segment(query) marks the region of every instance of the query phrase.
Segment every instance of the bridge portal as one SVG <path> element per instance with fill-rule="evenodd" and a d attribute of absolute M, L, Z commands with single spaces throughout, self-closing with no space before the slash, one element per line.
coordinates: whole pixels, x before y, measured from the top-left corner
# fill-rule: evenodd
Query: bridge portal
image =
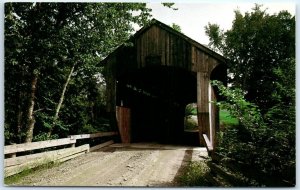
<path fill-rule="evenodd" d="M 208 82 L 212 79 L 222 81 L 226 84 L 226 60 L 222 56 L 162 23 L 154 19 L 151 24 L 138 31 L 129 41 L 132 45 L 123 44 L 108 56 L 103 62 L 105 65 L 105 76 L 107 84 L 107 109 L 111 114 L 111 123 L 117 125 L 122 142 L 127 143 L 135 142 L 156 141 L 162 143 L 183 143 L 186 139 L 184 131 L 184 117 L 186 105 L 193 102 L 197 102 L 197 108 L 199 132 L 196 137 L 198 144 L 205 145 L 209 150 L 213 150 L 215 143 L 215 134 L 218 129 L 218 108 L 211 102 L 217 99 L 215 91 Z"/>

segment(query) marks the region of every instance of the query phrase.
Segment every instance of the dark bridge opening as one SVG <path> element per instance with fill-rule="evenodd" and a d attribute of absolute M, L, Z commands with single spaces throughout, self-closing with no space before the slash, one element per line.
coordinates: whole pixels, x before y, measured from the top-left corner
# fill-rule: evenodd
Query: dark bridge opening
<path fill-rule="evenodd" d="M 197 85 L 196 74 L 179 68 L 164 66 L 153 66 L 151 67 L 146 67 L 123 75 L 117 78 L 117 97 L 116 104 L 119 106 L 130 108 L 131 113 L 130 118 L 131 118 L 130 127 L 131 142 L 153 142 L 179 144 L 190 144 L 199 145 L 198 132 L 193 135 L 194 140 L 184 132 L 184 126 L 185 108 L 187 104 L 197 101 Z"/>

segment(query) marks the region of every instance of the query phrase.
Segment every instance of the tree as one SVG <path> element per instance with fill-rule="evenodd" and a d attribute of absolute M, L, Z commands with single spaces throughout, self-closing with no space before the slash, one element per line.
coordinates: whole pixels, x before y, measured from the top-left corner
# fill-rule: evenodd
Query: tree
<path fill-rule="evenodd" d="M 174 10 L 178 10 L 178 8 L 176 8 L 172 7 L 176 4 L 174 3 L 162 3 L 162 5 L 166 7 L 171 8 Z"/>
<path fill-rule="evenodd" d="M 220 108 L 228 110 L 231 115 L 239 119 L 239 126 L 228 126 L 218 133 L 218 144 L 216 152 L 225 158 L 223 167 L 227 168 L 226 160 L 233 160 L 237 165 L 242 164 L 243 166 L 239 172 L 251 180 L 246 180 L 249 185 L 255 185 L 250 181 L 255 180 L 258 185 L 262 185 L 273 186 L 277 184 L 289 186 L 295 184 L 295 174 L 296 170 L 295 157 L 295 109 L 293 88 L 287 88 L 281 83 L 281 87 L 276 96 L 283 92 L 291 91 L 291 102 L 287 104 L 283 101 L 268 110 L 267 114 L 262 115 L 260 111 L 256 105 L 245 100 L 243 91 L 238 88 L 228 88 L 218 81 L 213 81 L 212 85 L 218 87 L 220 94 L 224 97 L 223 101 L 216 103 Z M 283 81 L 293 75 L 293 67 L 290 67 L 291 71 L 287 69 L 279 71 L 278 77 Z M 273 179 L 271 182 L 267 179 Z M 249 167 L 252 169 L 245 169 Z M 288 75 L 282 75 L 283 73 Z"/>
<path fill-rule="evenodd" d="M 276 103 L 273 100 L 269 98 L 272 94 L 277 77 L 273 70 L 278 67 L 282 68 L 289 64 L 291 59 L 295 58 L 295 17 L 286 11 L 282 11 L 277 14 L 269 15 L 266 10 L 262 10 L 260 5 L 255 5 L 252 12 L 246 12 L 244 16 L 240 11 L 236 10 L 232 28 L 226 31 L 221 30 L 218 25 L 209 23 L 205 28 L 206 33 L 209 37 L 210 41 L 209 45 L 220 52 L 231 61 L 229 63 L 229 72 L 232 73 L 232 80 L 230 81 L 234 86 L 239 87 L 245 91 L 247 100 L 257 104 L 264 113 Z"/>
<path fill-rule="evenodd" d="M 86 82 L 95 82 L 101 72 L 101 68 L 97 66 L 100 60 L 104 58 L 107 54 L 121 43 L 127 40 L 133 29 L 133 23 L 141 25 L 145 23 L 150 16 L 150 11 L 144 3 L 5 3 L 5 96 L 6 118 L 5 123 L 8 129 L 13 132 L 17 125 L 18 131 L 25 134 L 19 138 L 20 142 L 24 138 L 26 142 L 31 142 L 34 137 L 34 130 L 41 132 L 48 132 L 49 137 L 52 133 L 56 125 L 64 130 L 69 121 L 65 116 L 62 122 L 59 117 L 65 97 L 67 93 L 68 86 L 89 86 Z M 80 101 L 84 104 L 89 90 L 83 87 L 84 91 L 71 91 L 70 95 L 83 97 Z M 71 81 L 78 77 L 82 78 L 80 83 L 76 84 Z M 66 108 L 70 113 L 73 108 L 69 103 L 70 107 Z M 36 130 L 34 126 L 40 126 Z"/>
<path fill-rule="evenodd" d="M 235 11 L 235 18 L 233 22 L 232 28 L 224 32 L 218 25 L 209 23 L 206 27 L 206 33 L 210 39 L 209 45 L 223 54 L 229 61 L 229 71 L 232 75 L 231 82 L 234 87 L 227 88 L 217 82 L 213 83 L 218 87 L 220 92 L 224 97 L 225 101 L 216 104 L 226 109 L 241 122 L 238 126 L 229 126 L 219 133 L 219 145 L 216 152 L 236 161 L 236 163 L 242 163 L 254 170 L 254 175 L 250 175 L 250 178 L 254 178 L 262 185 L 273 185 L 285 181 L 291 185 L 295 184 L 295 81 L 295 17 L 286 11 L 282 11 L 277 14 L 271 15 L 267 14 L 265 10 L 261 10 L 261 6 L 256 5 L 251 12 L 247 12 L 243 16 L 239 11 Z M 270 178 L 275 179 L 272 183 L 268 182 Z"/>
<path fill-rule="evenodd" d="M 181 32 L 181 27 L 178 25 L 174 23 L 172 23 L 171 27 L 175 30 L 179 32 Z"/>

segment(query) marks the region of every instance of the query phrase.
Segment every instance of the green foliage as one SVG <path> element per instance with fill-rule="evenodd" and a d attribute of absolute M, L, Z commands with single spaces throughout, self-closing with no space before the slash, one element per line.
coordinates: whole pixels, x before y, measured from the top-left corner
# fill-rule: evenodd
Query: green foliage
<path fill-rule="evenodd" d="M 188 104 L 185 109 L 185 116 L 193 115 L 197 115 L 197 105 L 194 103 L 190 103 L 192 104 Z"/>
<path fill-rule="evenodd" d="M 52 135 L 49 137 L 47 133 L 38 133 L 38 134 L 34 136 L 33 141 L 34 142 L 43 141 L 57 139 L 60 137 L 56 134 Z"/>
<path fill-rule="evenodd" d="M 7 144 L 11 143 L 9 142 L 12 138 L 14 134 L 11 132 L 10 133 L 9 126 L 6 124 L 4 124 L 4 139 L 6 144 Z"/>
<path fill-rule="evenodd" d="M 162 3 L 162 5 L 166 7 L 171 8 L 174 10 L 178 10 L 178 8 L 176 8 L 172 7 L 176 4 L 174 3 Z"/>
<path fill-rule="evenodd" d="M 247 12 L 243 15 L 239 10 L 235 11 L 235 18 L 233 22 L 232 28 L 226 31 L 222 31 L 218 25 L 209 23 L 206 27 L 206 33 L 210 39 L 210 46 L 216 49 L 229 59 L 228 65 L 231 77 L 229 82 L 233 85 L 234 89 L 229 89 L 218 83 L 214 83 L 219 89 L 221 93 L 225 98 L 225 101 L 217 103 L 221 108 L 229 111 L 232 116 L 236 117 L 239 121 L 240 125 L 226 127 L 224 131 L 220 133 L 219 146 L 217 151 L 226 156 L 248 165 L 262 175 L 256 176 L 267 176 L 275 181 L 280 181 L 285 180 L 292 184 L 295 184 L 295 71 L 295 17 L 286 11 L 281 11 L 277 14 L 270 15 L 259 5 L 255 5 L 251 12 Z"/>
<path fill-rule="evenodd" d="M 208 45 L 210 47 L 215 51 L 221 50 L 224 45 L 223 43 L 223 39 L 224 37 L 223 32 L 220 28 L 219 25 L 215 24 L 208 23 L 207 27 L 206 25 L 205 28 L 205 32 L 208 37 L 209 37 L 209 41 L 210 41 Z"/>
<path fill-rule="evenodd" d="M 231 116 L 229 112 L 226 110 L 221 109 L 220 112 L 220 124 L 224 126 L 228 126 L 237 125 L 239 124 L 238 119 Z"/>
<path fill-rule="evenodd" d="M 223 96 L 227 99 L 225 101 L 219 102 L 217 104 L 221 109 L 228 110 L 232 116 L 236 118 L 242 123 L 246 126 L 256 127 L 260 126 L 261 123 L 263 123 L 263 119 L 261 115 L 257 106 L 249 102 L 244 99 L 244 94 L 242 90 L 237 88 L 229 90 L 220 82 L 218 81 L 212 81 L 212 85 L 218 87 L 221 96 Z"/>
<path fill-rule="evenodd" d="M 186 130 L 197 130 L 198 128 L 198 121 L 193 119 L 192 116 L 197 116 L 197 104 L 193 103 L 189 103 L 191 104 L 186 105 L 185 112 L 185 116 L 184 125 Z"/>
<path fill-rule="evenodd" d="M 31 92 L 31 81 L 34 76 L 38 77 L 34 102 L 33 116 L 35 120 L 34 139 L 45 139 L 44 135 L 50 128 L 54 129 L 53 134 L 62 137 L 72 134 L 76 134 L 83 128 L 90 128 L 82 131 L 93 131 L 92 128 L 97 129 L 98 120 L 106 117 L 104 96 L 105 92 L 105 82 L 102 75 L 103 68 L 98 63 L 118 46 L 129 38 L 134 30 L 134 24 L 143 25 L 148 22 L 151 10 L 147 8 L 145 3 L 33 3 L 10 2 L 5 4 L 5 123 L 6 141 L 21 143 L 24 138 L 21 134 L 26 134 L 28 121 L 29 103 Z M 54 121 L 54 117 L 57 105 L 61 96 L 63 87 L 73 65 L 76 66 L 71 76 L 71 80 L 67 88 L 62 106 L 59 113 L 58 119 Z"/>
<path fill-rule="evenodd" d="M 217 86 L 221 94 L 226 98 L 224 101 L 216 103 L 218 106 L 229 111 L 231 115 L 239 119 L 240 125 L 226 127 L 223 131 L 219 133 L 219 144 L 216 151 L 222 155 L 243 163 L 250 166 L 261 174 L 272 177 L 276 176 L 276 179 L 281 180 L 286 180 L 294 184 L 295 176 L 295 123 L 289 122 L 289 126 L 274 123 L 272 123 L 268 117 L 264 118 L 255 105 L 246 101 L 243 97 L 243 92 L 239 89 L 229 89 L 222 85 L 220 82 L 214 81 L 212 86 Z M 273 113 L 279 110 L 275 109 L 269 110 Z M 276 119 L 283 121 L 282 117 Z M 295 108 L 291 107 L 289 108 L 293 110 Z M 283 112 L 283 109 L 278 113 Z M 293 112 L 291 114 L 293 117 Z M 265 183 L 261 181 L 262 184 Z"/>
<path fill-rule="evenodd" d="M 228 59 L 229 73 L 233 74 L 229 82 L 235 86 L 240 88 L 245 92 L 245 96 L 247 100 L 254 103 L 259 106 L 260 110 L 265 113 L 268 109 L 275 105 L 274 99 L 270 98 L 276 85 L 273 81 L 277 81 L 277 76 L 274 72 L 274 69 L 283 68 L 295 57 L 295 17 L 286 11 L 281 11 L 277 14 L 270 15 L 259 5 L 255 5 L 251 12 L 247 12 L 243 14 L 238 10 L 235 11 L 235 18 L 233 22 L 232 28 L 226 31 L 221 30 L 217 24 L 212 24 L 210 23 L 205 27 L 206 33 L 209 37 L 210 41 L 209 46 L 222 53 Z"/>
<path fill-rule="evenodd" d="M 175 30 L 179 32 L 181 32 L 181 27 L 178 25 L 174 23 L 172 23 L 171 27 Z"/>

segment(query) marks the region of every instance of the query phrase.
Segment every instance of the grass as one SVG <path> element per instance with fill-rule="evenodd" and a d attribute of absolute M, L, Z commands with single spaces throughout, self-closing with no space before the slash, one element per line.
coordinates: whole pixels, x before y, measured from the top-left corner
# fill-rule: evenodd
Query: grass
<path fill-rule="evenodd" d="M 220 120 L 220 124 L 223 126 L 232 126 L 237 125 L 239 124 L 238 119 L 231 116 L 229 112 L 230 111 L 224 110 L 220 110 L 219 116 Z M 185 121 L 185 129 L 198 129 L 198 123 L 191 119 L 190 116 L 193 115 L 197 115 L 197 109 L 195 108 L 193 108 L 190 115 L 185 117 L 187 117 L 187 119 Z"/>
<path fill-rule="evenodd" d="M 207 165 L 205 161 L 196 161 L 194 162 L 190 162 L 184 170 L 182 174 L 177 178 L 177 183 L 178 181 L 179 186 L 199 186 L 206 187 L 213 186 L 207 178 L 208 173 L 210 172 L 210 168 Z"/>
<path fill-rule="evenodd" d="M 230 111 L 224 110 L 220 110 L 220 124 L 226 126 L 238 125 L 238 123 L 239 123 L 237 118 L 232 117 L 229 112 Z"/>
<path fill-rule="evenodd" d="M 50 162 L 30 169 L 26 169 L 19 173 L 8 177 L 4 178 L 4 184 L 9 186 L 17 183 L 22 179 L 27 176 L 35 172 L 43 170 L 52 168 L 60 165 L 62 163 L 56 162 Z"/>

